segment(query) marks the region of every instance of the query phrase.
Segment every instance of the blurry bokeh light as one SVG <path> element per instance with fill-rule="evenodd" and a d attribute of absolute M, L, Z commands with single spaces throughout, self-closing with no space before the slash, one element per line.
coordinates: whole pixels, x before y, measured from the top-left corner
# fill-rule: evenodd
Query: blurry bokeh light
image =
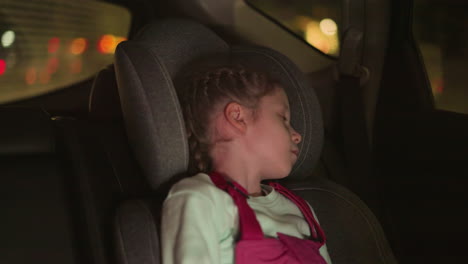
<path fill-rule="evenodd" d="M 116 45 L 116 38 L 112 35 L 106 34 L 101 37 L 98 42 L 98 51 L 105 54 L 109 54 L 114 52 Z"/>
<path fill-rule="evenodd" d="M 102 36 L 108 34 L 115 38 L 105 50 L 111 54 L 122 36 L 127 36 L 131 26 L 132 15 L 128 9 L 115 3 L 106 1 L 30 0 L 0 0 L 0 18 L 1 22 L 0 37 L 0 104 L 38 96 L 53 91 L 67 88 L 78 82 L 91 79 L 100 70 L 113 62 L 115 56 L 98 52 L 95 47 Z"/>
<path fill-rule="evenodd" d="M 70 47 L 70 52 L 75 55 L 79 55 L 83 53 L 86 50 L 87 46 L 87 40 L 84 38 L 76 38 L 71 42 Z"/>
<path fill-rule="evenodd" d="M 27 69 L 25 76 L 25 82 L 29 85 L 31 85 L 35 83 L 37 79 L 37 72 L 35 68 L 33 67 L 31 67 Z"/>
<path fill-rule="evenodd" d="M 42 84 L 46 84 L 50 81 L 51 77 L 51 75 L 48 71 L 48 69 L 44 69 L 42 70 L 41 70 L 40 74 L 39 79 Z"/>
<path fill-rule="evenodd" d="M 105 34 L 107 35 L 104 35 L 99 39 L 97 48 L 100 53 L 107 54 L 112 54 L 114 53 L 116 48 L 119 43 L 126 40 L 126 38 L 122 37 L 117 37 L 113 35 L 109 34 Z"/>
<path fill-rule="evenodd" d="M 78 57 L 72 61 L 69 66 L 69 69 L 71 73 L 76 74 L 81 72 L 82 70 L 82 61 L 80 57 Z"/>
<path fill-rule="evenodd" d="M 308 23 L 306 29 L 306 38 L 307 42 L 321 51 L 325 53 L 329 53 L 330 49 L 330 46 L 326 38 L 324 38 L 323 34 L 321 31 L 317 22 L 313 21 Z"/>
<path fill-rule="evenodd" d="M 14 43 L 15 39 L 15 35 L 14 31 L 10 30 L 3 32 L 1 39 L 2 46 L 6 48 L 11 46 Z"/>
<path fill-rule="evenodd" d="M 116 43 L 117 41 L 116 45 L 116 47 L 119 43 L 127 40 L 127 38 L 123 37 L 116 37 Z"/>
<path fill-rule="evenodd" d="M 337 32 L 337 24 L 331 19 L 328 18 L 321 20 L 319 24 L 321 31 L 325 34 L 331 36 L 336 34 Z"/>
<path fill-rule="evenodd" d="M 1 59 L 0 60 L 0 76 L 4 74 L 6 70 L 6 64 L 5 60 Z"/>
<path fill-rule="evenodd" d="M 307 23 L 305 30 L 305 38 L 307 42 L 319 50 L 326 54 L 336 54 L 338 50 L 339 46 L 338 39 L 338 34 L 330 35 L 326 35 L 322 30 L 319 22 L 312 20 Z"/>
<path fill-rule="evenodd" d="M 55 53 L 59 50 L 60 46 L 60 39 L 58 37 L 54 37 L 50 39 L 48 43 L 48 52 L 51 53 Z"/>
<path fill-rule="evenodd" d="M 51 74 L 55 73 L 58 69 L 59 65 L 59 61 L 58 58 L 54 57 L 50 58 L 49 59 L 47 65 L 47 71 L 50 75 Z"/>

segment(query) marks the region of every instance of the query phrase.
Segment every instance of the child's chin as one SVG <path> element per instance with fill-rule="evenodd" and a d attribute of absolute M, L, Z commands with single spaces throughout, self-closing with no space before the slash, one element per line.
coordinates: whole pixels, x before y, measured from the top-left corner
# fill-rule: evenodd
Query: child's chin
<path fill-rule="evenodd" d="M 284 166 L 275 166 L 271 165 L 265 172 L 264 170 L 264 175 L 267 177 L 262 179 L 267 180 L 278 180 L 286 178 L 290 173 L 292 170 L 292 166 L 282 165 Z"/>
<path fill-rule="evenodd" d="M 291 171 L 292 170 L 284 170 L 284 172 L 280 173 L 274 175 L 274 178 L 271 178 L 277 180 L 283 179 L 289 176 L 289 175 Z"/>

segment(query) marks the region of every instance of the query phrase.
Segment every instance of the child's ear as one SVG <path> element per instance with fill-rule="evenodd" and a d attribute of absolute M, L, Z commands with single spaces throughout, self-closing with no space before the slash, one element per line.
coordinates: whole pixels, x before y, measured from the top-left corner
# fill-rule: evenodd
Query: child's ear
<path fill-rule="evenodd" d="M 234 128 L 235 132 L 243 134 L 247 129 L 247 123 L 248 113 L 249 115 L 248 109 L 238 103 L 234 102 L 232 102 L 227 104 L 224 110 L 224 115 L 229 124 Z"/>

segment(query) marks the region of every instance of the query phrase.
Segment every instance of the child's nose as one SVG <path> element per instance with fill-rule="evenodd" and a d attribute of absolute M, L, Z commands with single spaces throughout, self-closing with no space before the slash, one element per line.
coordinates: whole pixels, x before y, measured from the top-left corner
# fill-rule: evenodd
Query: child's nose
<path fill-rule="evenodd" d="M 291 133 L 292 139 L 295 144 L 299 144 L 300 143 L 302 138 L 300 134 L 293 128 L 290 129 L 292 129 Z"/>

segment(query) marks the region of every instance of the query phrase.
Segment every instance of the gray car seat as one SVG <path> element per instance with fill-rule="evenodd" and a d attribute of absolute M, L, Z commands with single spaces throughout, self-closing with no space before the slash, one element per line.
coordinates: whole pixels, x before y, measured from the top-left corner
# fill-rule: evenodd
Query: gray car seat
<path fill-rule="evenodd" d="M 381 227 L 373 214 L 361 200 L 346 189 L 313 172 L 320 168 L 319 159 L 323 142 L 323 128 L 320 107 L 312 87 L 302 72 L 285 56 L 273 50 L 262 47 L 232 47 L 204 26 L 192 21 L 174 19 L 161 21 L 147 25 L 135 39 L 120 44 L 115 55 L 115 69 L 122 110 L 130 145 L 154 193 L 154 200 L 130 200 L 122 204 L 117 211 L 115 226 L 118 259 L 120 263 L 160 263 L 158 232 L 159 211 L 161 203 L 172 181 L 187 171 L 189 155 L 182 114 L 173 81 L 186 65 L 204 56 L 212 54 L 229 54 L 238 61 L 251 65 L 256 65 L 282 81 L 291 103 L 292 123 L 302 136 L 298 161 L 285 184 L 308 201 L 315 209 L 322 226 L 327 236 L 327 243 L 332 262 L 336 264 L 347 263 L 396 263 Z"/>

